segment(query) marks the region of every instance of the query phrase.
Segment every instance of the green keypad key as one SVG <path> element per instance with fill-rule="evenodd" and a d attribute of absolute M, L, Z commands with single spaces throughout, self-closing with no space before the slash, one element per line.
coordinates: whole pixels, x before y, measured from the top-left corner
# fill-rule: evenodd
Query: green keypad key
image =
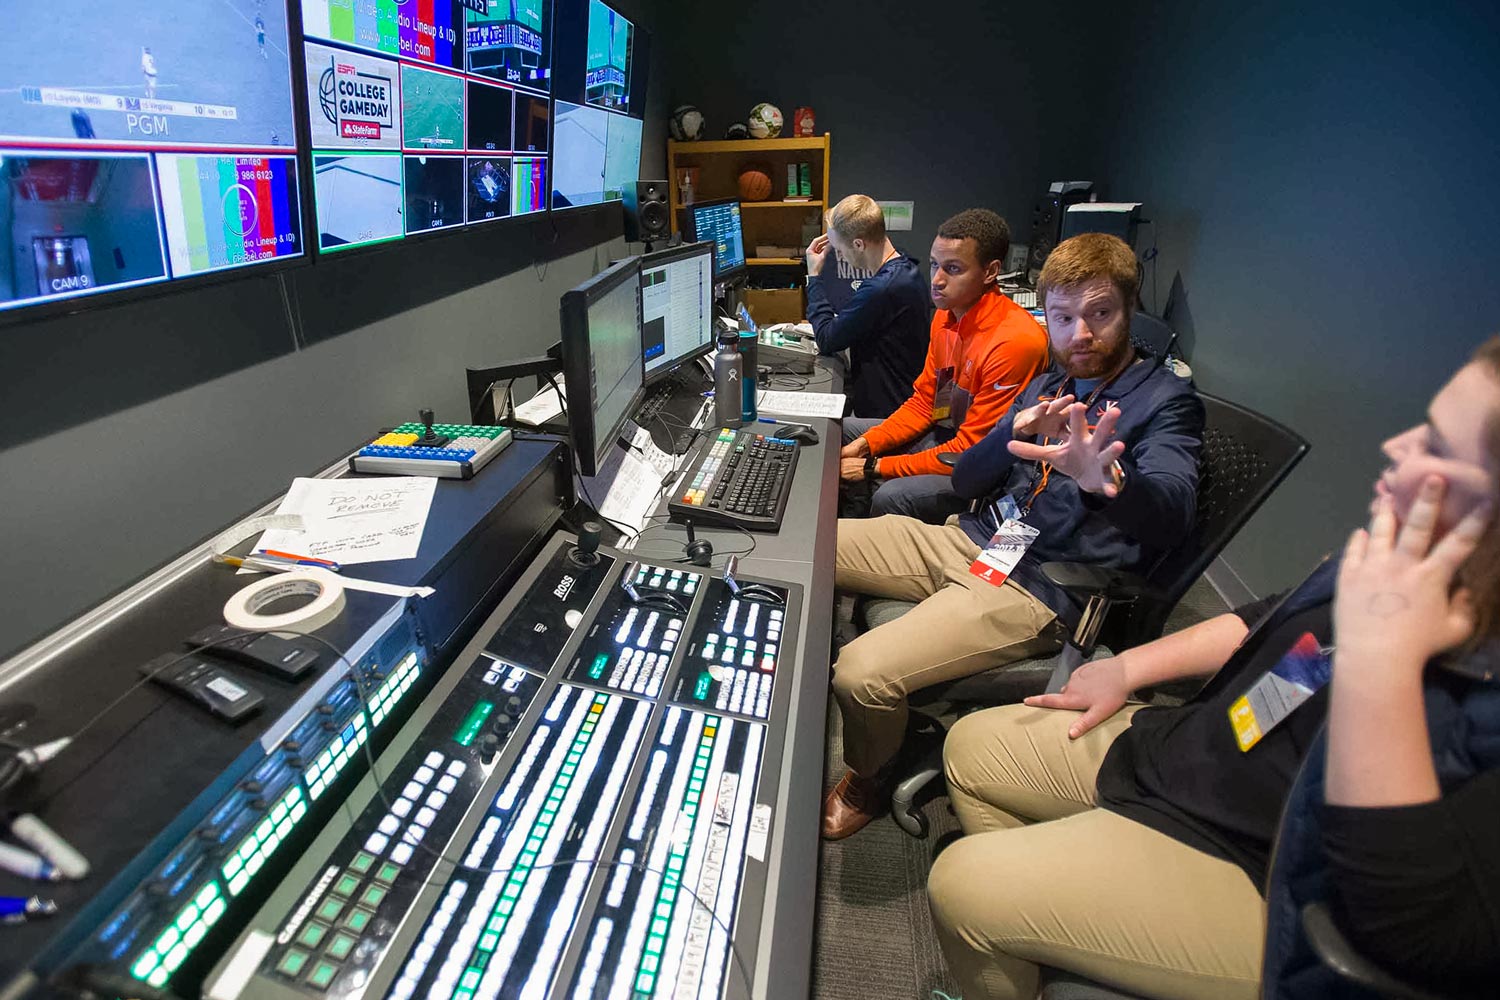
<path fill-rule="evenodd" d="M 352 896 L 359 887 L 360 881 L 356 876 L 346 873 L 339 879 L 334 888 L 333 892 L 344 897 Z"/>
<path fill-rule="evenodd" d="M 386 894 L 387 890 L 379 886 L 372 885 L 366 888 L 360 898 L 360 903 L 373 909 L 378 907 Z"/>
<path fill-rule="evenodd" d="M 345 926 L 357 933 L 363 932 L 373 915 L 367 911 L 356 908 L 349 912 L 344 922 Z"/>
<path fill-rule="evenodd" d="M 296 948 L 290 948 L 283 956 L 276 966 L 277 970 L 287 976 L 294 977 L 298 975 L 310 957 L 308 953 Z"/>
<path fill-rule="evenodd" d="M 393 883 L 400 871 L 400 867 L 394 864 L 388 862 L 382 864 L 375 877 L 379 881 L 389 885 Z"/>
<path fill-rule="evenodd" d="M 304 926 L 298 937 L 298 941 L 309 948 L 316 949 L 320 944 L 325 936 L 328 929 L 326 925 L 313 921 Z"/>
<path fill-rule="evenodd" d="M 338 899 L 331 898 L 325 900 L 320 906 L 318 910 L 318 916 L 322 919 L 331 923 L 337 920 L 343 910 L 344 902 Z"/>
<path fill-rule="evenodd" d="M 375 858 L 371 855 L 362 851 L 356 854 L 350 865 L 350 869 L 358 875 L 363 875 L 369 872 L 375 862 Z"/>
<path fill-rule="evenodd" d="M 334 979 L 338 970 L 337 966 L 326 962 L 319 962 L 307 976 L 307 981 L 313 986 L 319 989 L 325 989 Z"/>
<path fill-rule="evenodd" d="M 330 942 L 327 951 L 328 956 L 341 961 L 349 956 L 357 942 L 356 938 L 343 933 L 337 933 Z"/>

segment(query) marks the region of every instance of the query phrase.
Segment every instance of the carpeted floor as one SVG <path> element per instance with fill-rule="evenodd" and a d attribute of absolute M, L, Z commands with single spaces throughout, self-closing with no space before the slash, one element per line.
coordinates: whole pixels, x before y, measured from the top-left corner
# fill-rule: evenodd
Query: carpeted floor
<path fill-rule="evenodd" d="M 932 927 L 924 886 L 934 853 L 960 832 L 944 795 L 925 804 L 931 830 L 924 841 L 905 834 L 886 816 L 845 841 L 822 844 L 814 953 L 813 996 L 818 1000 L 940 1000 L 944 994 L 957 999 L 960 990 L 949 978 Z M 1168 621 L 1167 631 L 1174 631 L 1225 611 L 1222 599 L 1202 579 L 1188 593 Z M 830 789 L 843 772 L 840 714 L 831 706 L 824 789 Z M 847 617 L 850 602 L 844 601 L 840 611 Z"/>

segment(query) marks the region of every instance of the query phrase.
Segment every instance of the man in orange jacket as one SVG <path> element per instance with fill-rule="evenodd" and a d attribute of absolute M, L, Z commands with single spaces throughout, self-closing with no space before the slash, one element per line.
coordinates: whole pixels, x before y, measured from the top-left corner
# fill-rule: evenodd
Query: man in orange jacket
<path fill-rule="evenodd" d="M 985 209 L 968 209 L 943 222 L 931 247 L 931 297 L 938 310 L 933 317 L 925 364 L 908 401 L 884 420 L 848 418 L 844 421 L 841 478 L 846 481 L 878 480 L 871 502 L 871 515 L 902 514 L 937 524 L 966 505 L 949 486 L 949 469 L 937 457 L 944 452 L 961 453 L 984 437 L 1006 412 L 1028 382 L 1048 366 L 1048 337 L 1032 316 L 998 291 L 998 281 L 1009 246 L 1009 230 L 1003 218 Z"/>

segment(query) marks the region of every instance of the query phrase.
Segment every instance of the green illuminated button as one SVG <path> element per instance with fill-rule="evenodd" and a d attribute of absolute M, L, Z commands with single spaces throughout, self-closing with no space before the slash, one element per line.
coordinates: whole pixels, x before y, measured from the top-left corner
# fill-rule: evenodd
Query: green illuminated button
<path fill-rule="evenodd" d="M 298 941 L 309 948 L 316 949 L 322 941 L 328 930 L 327 926 L 312 920 L 306 925 L 298 936 Z"/>
<path fill-rule="evenodd" d="M 392 884 L 399 873 L 400 869 L 397 865 L 388 862 L 382 864 L 375 877 L 379 881 L 388 884 Z"/>
<path fill-rule="evenodd" d="M 387 890 L 381 887 L 372 885 L 365 890 L 360 899 L 361 904 L 373 908 L 378 907 L 386 894 Z"/>
<path fill-rule="evenodd" d="M 293 977 L 297 976 L 305 965 L 310 957 L 308 953 L 296 948 L 290 948 L 283 956 L 276 966 L 277 970 L 286 976 Z"/>
<path fill-rule="evenodd" d="M 331 923 L 337 920 L 343 909 L 344 905 L 344 901 L 337 899 L 331 898 L 324 901 L 319 908 L 317 912 L 320 918 Z"/>
<path fill-rule="evenodd" d="M 362 875 L 366 874 L 374 864 L 375 858 L 364 851 L 358 852 L 350 864 L 350 869 L 356 873 Z"/>
<path fill-rule="evenodd" d="M 352 896 L 359 887 L 360 881 L 357 877 L 346 873 L 339 879 L 332 892 L 342 896 Z"/>
<path fill-rule="evenodd" d="M 334 936 L 329 945 L 327 951 L 328 956 L 341 961 L 349 955 L 357 942 L 356 938 L 340 932 Z"/>
<path fill-rule="evenodd" d="M 316 988 L 325 990 L 335 977 L 338 970 L 337 966 L 327 962 L 319 962 L 307 976 L 307 981 Z"/>
<path fill-rule="evenodd" d="M 350 911 L 344 922 L 345 926 L 356 932 L 363 932 L 373 915 L 368 911 L 356 908 Z"/>

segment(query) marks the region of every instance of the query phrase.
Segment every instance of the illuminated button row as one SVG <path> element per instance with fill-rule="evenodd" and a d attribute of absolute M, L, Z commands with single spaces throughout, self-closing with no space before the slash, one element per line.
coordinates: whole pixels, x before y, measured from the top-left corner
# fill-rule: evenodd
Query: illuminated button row
<path fill-rule="evenodd" d="M 670 653 L 647 652 L 629 646 L 622 650 L 608 681 L 609 686 L 622 690 L 653 697 L 660 693 L 670 659 Z"/>
<path fill-rule="evenodd" d="M 691 844 L 687 837 L 674 837 L 655 905 L 635 983 L 636 990 L 649 996 L 653 992 L 662 954 L 665 948 L 672 910 L 677 896 L 683 870 Z M 716 734 L 721 720 L 710 716 L 705 721 L 680 811 L 681 822 L 693 825 L 700 804 Z"/>
<path fill-rule="evenodd" d="M 494 686 L 501 683 L 503 677 L 502 690 L 508 693 L 516 693 L 528 675 L 522 668 L 513 666 L 506 670 L 504 664 L 496 663 L 486 671 L 482 677 L 483 684 Z"/>
<path fill-rule="evenodd" d="M 202 887 L 159 935 L 153 943 L 133 961 L 130 973 L 137 979 L 159 988 L 165 985 L 170 977 L 223 914 L 227 906 L 216 883 L 210 882 Z"/>
<path fill-rule="evenodd" d="M 307 812 L 307 805 L 300 787 L 293 786 L 272 807 L 265 818 L 239 843 L 221 867 L 221 873 L 226 880 L 230 896 L 238 896 L 275 850 Z"/>
<path fill-rule="evenodd" d="M 310 796 L 314 800 L 319 798 L 369 736 L 363 714 L 357 714 L 331 741 L 315 759 L 313 763 L 303 774 L 308 784 Z"/>
<path fill-rule="evenodd" d="M 464 880 L 453 880 L 435 910 L 421 938 L 411 951 L 401 976 L 391 987 L 387 1000 L 409 1000 L 435 954 L 468 887 Z"/>
<path fill-rule="evenodd" d="M 439 751 L 431 751 L 414 771 L 397 798 L 391 803 L 389 811 L 378 820 L 376 830 L 366 837 L 364 849 L 376 858 L 389 851 L 389 857 L 396 864 L 404 866 L 410 862 L 416 847 L 421 844 L 438 813 L 458 787 L 458 781 L 466 771 L 466 764 L 459 760 L 448 761 Z"/>
<path fill-rule="evenodd" d="M 634 581 L 635 585 L 671 592 L 680 592 L 689 596 L 695 593 L 702 578 L 700 574 L 675 569 L 669 570 L 663 567 L 642 564 L 638 570 Z"/>
<path fill-rule="evenodd" d="M 416 681 L 419 671 L 419 662 L 415 653 L 409 653 L 389 674 L 371 698 L 369 708 L 372 723 L 377 726 L 381 723 L 395 705 L 407 692 Z"/>
<path fill-rule="evenodd" d="M 718 710 L 753 715 L 761 719 L 768 717 L 772 678 L 763 672 L 732 671 L 733 677 L 721 683 L 714 705 Z"/>

